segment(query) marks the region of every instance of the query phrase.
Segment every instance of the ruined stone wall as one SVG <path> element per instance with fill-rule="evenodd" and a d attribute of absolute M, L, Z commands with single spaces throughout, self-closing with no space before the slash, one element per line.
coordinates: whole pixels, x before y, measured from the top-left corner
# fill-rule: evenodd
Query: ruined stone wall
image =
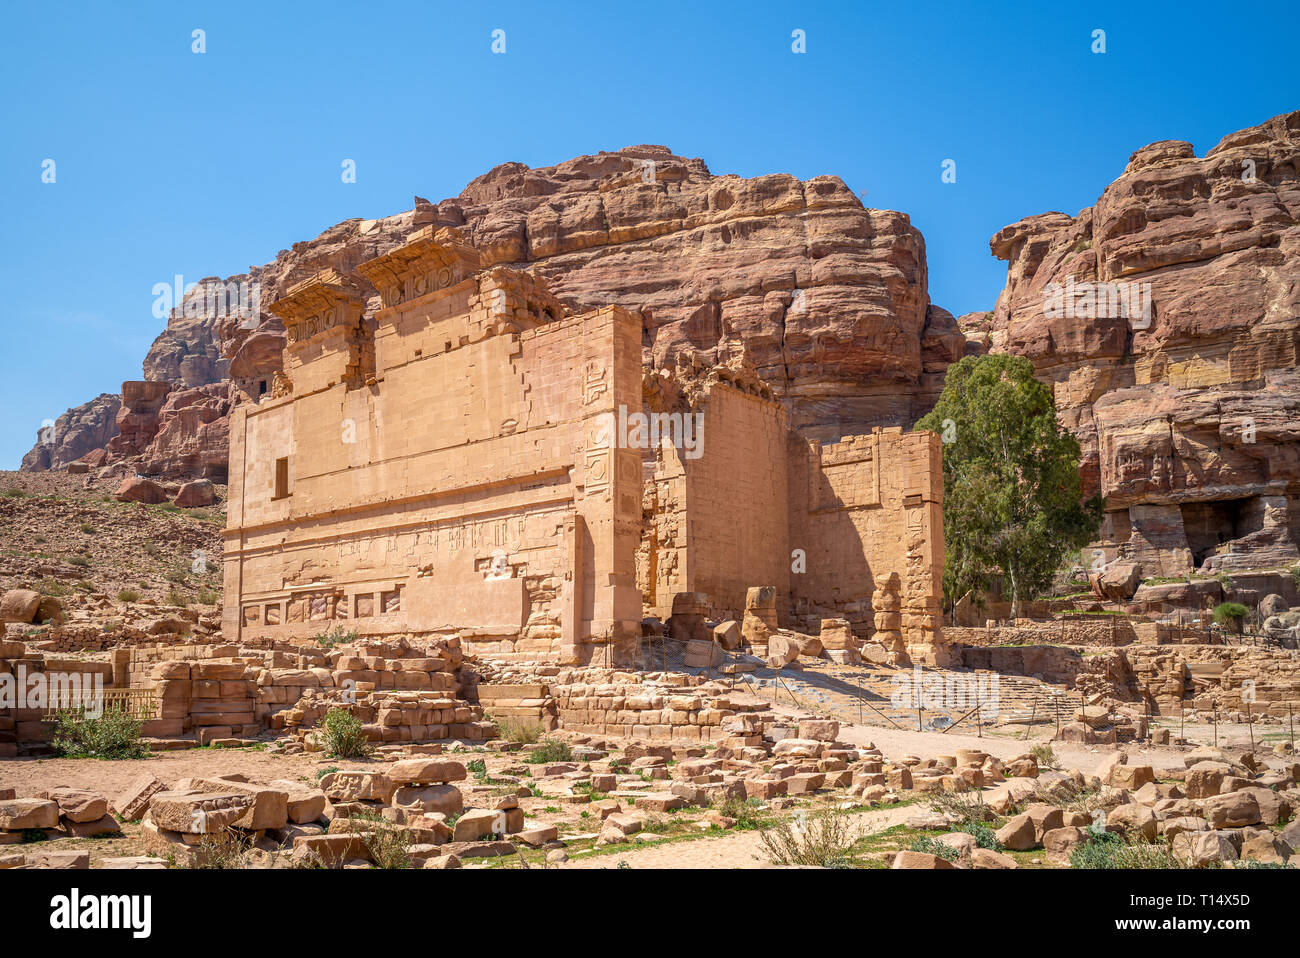
<path fill-rule="evenodd" d="M 945 639 L 952 641 L 960 654 L 960 664 L 967 669 L 989 670 L 1005 674 L 1033 676 L 1050 683 L 1073 686 L 1076 676 L 1083 670 L 1083 655 L 1080 649 L 1062 646 L 1030 645 L 1003 647 L 977 647 L 956 644 L 963 640 L 952 635 L 972 630 L 945 630 Z"/>
<path fill-rule="evenodd" d="M 850 437 L 831 445 L 791 438 L 789 463 L 790 549 L 804 552 L 807 570 L 790 576 L 794 614 L 846 618 L 863 637 L 881 631 L 900 634 L 904 645 L 917 647 L 913 660 L 925 662 L 939 641 L 943 558 L 942 485 L 939 436 L 929 433 L 904 433 L 896 429 L 876 430 L 867 436 Z M 872 612 L 889 617 L 873 622 Z"/>
<path fill-rule="evenodd" d="M 356 296 L 331 277 L 306 282 L 273 306 L 287 326 L 286 383 L 256 406 L 239 407 L 232 422 L 231 485 L 227 539 L 225 635 L 308 638 L 339 626 L 369 635 L 453 632 L 502 655 L 549 655 L 569 662 L 591 658 L 593 644 L 634 643 L 640 612 L 634 581 L 640 486 L 639 455 L 617 447 L 608 422 L 620 404 L 640 408 L 640 324 L 617 307 L 560 320 L 560 305 L 533 278 L 502 269 L 479 272 L 475 252 L 458 243 L 453 231 L 424 232 L 396 251 L 360 267 L 382 292 L 384 307 L 367 319 Z"/>
<path fill-rule="evenodd" d="M 782 596 L 788 593 L 790 570 L 788 539 L 787 454 L 788 421 L 781 404 L 756 393 L 721 382 L 713 384 L 686 415 L 701 415 L 698 454 L 693 459 L 689 450 L 665 443 L 659 447 L 645 511 L 644 545 L 648 558 L 639 571 L 642 592 L 651 613 L 665 619 L 672 613 L 674 596 L 684 592 L 707 594 L 710 614 L 718 620 L 742 617 L 747 589 L 756 584 L 774 585 Z"/>
<path fill-rule="evenodd" d="M 1182 709 L 1245 710 L 1248 700 L 1251 713 L 1281 719 L 1300 712 L 1300 655 L 1290 650 L 1236 646 L 1182 645 L 1173 648 L 1133 647 L 1122 652 L 1133 675 L 1131 686 L 1138 696 L 1166 714 L 1176 714 Z"/>
<path fill-rule="evenodd" d="M 1013 627 L 986 628 L 946 627 L 943 634 L 948 641 L 965 645 L 986 647 L 1045 644 L 1097 647 L 1111 647 L 1132 645 L 1212 644 L 1212 633 L 1208 628 L 1174 623 L 1143 622 L 1116 616 L 1090 619 L 1061 619 L 1043 622 L 1026 622 Z"/>
<path fill-rule="evenodd" d="M 494 674 L 490 683 L 480 684 L 476 693 L 493 718 L 528 718 L 570 732 L 652 742 L 756 744 L 756 740 L 738 740 L 754 731 L 743 712 L 756 708 L 753 704 L 739 705 L 728 696 L 728 686 L 702 676 L 676 672 L 632 672 L 596 667 L 573 669 L 513 664 L 500 669 L 488 666 Z M 499 705 L 504 701 L 529 703 L 523 708 Z"/>
<path fill-rule="evenodd" d="M 58 682 L 32 683 L 32 677 L 40 673 L 57 673 L 65 679 L 76 677 L 76 689 L 91 689 L 97 680 L 105 689 L 114 686 L 114 664 L 104 660 L 55 658 L 28 649 L 22 641 L 6 640 L 0 634 L 0 674 L 13 697 L 12 704 L 0 702 L 0 758 L 11 758 L 32 750 L 44 748 L 52 740 L 55 726 L 45 720 L 48 709 L 42 705 L 37 706 L 31 698 L 36 684 L 57 694 Z"/>

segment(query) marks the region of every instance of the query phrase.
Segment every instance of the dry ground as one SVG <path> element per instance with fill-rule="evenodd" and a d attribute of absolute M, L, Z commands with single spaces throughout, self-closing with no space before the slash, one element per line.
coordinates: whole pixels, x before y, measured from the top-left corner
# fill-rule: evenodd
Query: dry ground
<path fill-rule="evenodd" d="M 167 504 L 152 506 L 116 502 L 112 489 L 64 472 L 21 473 L 0 471 L 0 590 L 26 587 L 58 598 L 68 610 L 77 608 L 82 597 L 99 594 L 115 598 L 124 591 L 131 601 L 148 600 L 169 604 L 215 604 L 221 591 L 221 533 L 225 520 L 222 503 L 209 509 L 181 509 Z M 207 561 L 195 565 L 201 555 Z"/>

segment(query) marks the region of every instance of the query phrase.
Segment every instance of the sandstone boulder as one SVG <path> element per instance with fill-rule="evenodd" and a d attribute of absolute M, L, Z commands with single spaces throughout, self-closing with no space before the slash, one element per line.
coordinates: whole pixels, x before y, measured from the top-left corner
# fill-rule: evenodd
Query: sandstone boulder
<path fill-rule="evenodd" d="M 996 831 L 996 838 L 1000 845 L 1009 850 L 1020 851 L 1032 849 L 1038 843 L 1034 824 L 1028 815 L 1022 814 L 1014 817 Z"/>
<path fill-rule="evenodd" d="M 40 594 L 34 591 L 25 589 L 12 589 L 4 592 L 0 599 L 0 622 L 32 623 L 38 612 L 41 600 Z"/>
<path fill-rule="evenodd" d="M 153 480 L 140 477 L 130 477 L 124 479 L 115 492 L 114 497 L 120 502 L 132 502 L 148 504 L 158 504 L 169 501 L 169 497 L 163 486 Z"/>
<path fill-rule="evenodd" d="M 1261 819 L 1259 806 L 1254 796 L 1248 792 L 1236 791 L 1208 798 L 1203 801 L 1204 816 L 1214 829 L 1227 829 L 1259 824 Z"/>
<path fill-rule="evenodd" d="M 182 484 L 173 501 L 175 505 L 185 508 L 194 508 L 210 506 L 216 501 L 216 494 L 214 484 L 209 479 L 197 479 Z"/>

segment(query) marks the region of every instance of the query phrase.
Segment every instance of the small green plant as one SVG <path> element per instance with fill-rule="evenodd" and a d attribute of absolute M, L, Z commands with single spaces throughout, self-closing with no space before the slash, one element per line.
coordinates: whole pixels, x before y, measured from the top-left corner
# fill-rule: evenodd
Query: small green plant
<path fill-rule="evenodd" d="M 568 744 L 554 739 L 546 739 L 541 741 L 538 747 L 529 754 L 525 761 L 534 764 L 571 761 L 572 757 L 572 750 Z"/>
<path fill-rule="evenodd" d="M 134 602 L 140 600 L 141 593 L 132 589 L 123 589 L 117 593 L 117 599 L 122 602 Z"/>
<path fill-rule="evenodd" d="M 211 605 L 216 604 L 219 598 L 219 594 L 214 590 L 206 587 L 199 590 L 197 597 L 197 603 L 205 605 Z"/>
<path fill-rule="evenodd" d="M 93 534 L 97 532 L 96 528 L 89 523 L 83 523 L 80 527 L 81 532 L 88 534 Z"/>
<path fill-rule="evenodd" d="M 189 600 L 187 596 L 175 588 L 171 588 L 166 597 L 166 605 L 181 607 L 183 608 L 188 606 Z"/>
<path fill-rule="evenodd" d="M 848 867 L 850 855 L 858 836 L 848 817 L 842 810 L 827 805 L 809 815 L 781 819 L 770 828 L 760 828 L 760 839 L 768 859 L 773 865 L 790 866 L 808 866 L 828 868 Z"/>
<path fill-rule="evenodd" d="M 1038 785 L 1033 793 L 1023 802 L 1018 804 L 1017 809 L 1035 803 L 1045 803 L 1057 805 L 1068 811 L 1090 814 L 1098 810 L 1103 805 L 1104 797 L 1101 786 L 1095 787 L 1066 779 L 1055 782 L 1048 786 Z"/>
<path fill-rule="evenodd" d="M 966 792 L 934 792 L 929 795 L 928 802 L 931 809 L 956 819 L 959 826 L 986 822 L 995 818 L 993 811 L 984 803 L 981 793 L 974 791 Z"/>
<path fill-rule="evenodd" d="M 1031 748 L 1030 752 L 1035 759 L 1039 767 L 1051 770 L 1055 770 L 1061 767 L 1059 759 L 1051 745 L 1046 743 L 1036 745 Z"/>
<path fill-rule="evenodd" d="M 10 487 L 5 491 L 4 496 L 11 498 L 22 498 L 28 495 L 25 491 L 16 487 Z"/>
<path fill-rule="evenodd" d="M 71 557 L 68 561 L 71 565 L 82 568 L 89 567 L 90 563 L 89 559 L 84 556 L 79 555 Z"/>
<path fill-rule="evenodd" d="M 317 770 L 315 774 L 317 782 L 326 775 L 339 771 L 338 766 L 328 766 Z"/>
<path fill-rule="evenodd" d="M 1166 844 L 1129 843 L 1119 835 L 1091 825 L 1086 831 L 1088 840 L 1077 845 L 1071 853 L 1070 864 L 1074 869 L 1165 869 L 1179 867 Z"/>
<path fill-rule="evenodd" d="M 144 722 L 133 717 L 124 709 L 108 708 L 99 717 L 88 717 L 80 710 L 63 710 L 57 714 L 52 746 L 57 754 L 70 758 L 92 758 L 110 760 L 146 758 L 150 753 L 148 747 L 141 739 Z"/>
<path fill-rule="evenodd" d="M 314 642 L 320 646 L 330 648 L 358 641 L 360 635 L 354 630 L 345 630 L 341 625 L 315 636 Z"/>
<path fill-rule="evenodd" d="M 928 836 L 919 836 L 911 842 L 910 850 L 934 855 L 947 861 L 954 861 L 961 856 L 955 847 L 939 842 Z"/>
<path fill-rule="evenodd" d="M 221 870 L 246 868 L 249 864 L 248 858 L 252 843 L 248 837 L 230 828 L 225 828 L 218 832 L 204 835 L 193 851 L 188 868 L 199 870 Z"/>
<path fill-rule="evenodd" d="M 326 756 L 332 758 L 358 758 L 368 756 L 373 750 L 373 746 L 365 737 L 361 720 L 346 709 L 336 708 L 330 710 L 321 723 L 321 743 Z"/>
<path fill-rule="evenodd" d="M 740 830 L 754 830 L 763 827 L 765 820 L 761 813 L 761 803 L 756 799 L 731 796 L 715 806 L 717 812 L 722 816 L 733 819 L 735 823 L 734 827 Z"/>
<path fill-rule="evenodd" d="M 997 839 L 995 829 L 982 822 L 969 822 L 959 826 L 956 830 L 972 835 L 975 839 L 978 847 L 995 851 L 1001 851 L 1003 847 Z"/>
<path fill-rule="evenodd" d="M 366 847 L 369 857 L 377 868 L 386 870 L 411 868 L 409 849 L 412 843 L 409 830 L 385 819 L 373 812 L 364 812 L 347 819 L 350 830 L 359 834 Z"/>

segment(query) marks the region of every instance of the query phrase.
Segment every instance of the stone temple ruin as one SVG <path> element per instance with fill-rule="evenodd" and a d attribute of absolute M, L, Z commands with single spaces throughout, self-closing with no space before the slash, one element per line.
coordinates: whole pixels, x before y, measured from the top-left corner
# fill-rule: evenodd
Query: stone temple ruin
<path fill-rule="evenodd" d="M 372 315 L 361 295 L 330 269 L 299 282 L 270 307 L 288 329 L 283 368 L 270 391 L 236 407 L 232 415 L 223 633 L 227 641 L 306 641 L 339 627 L 367 638 L 452 638 L 466 650 L 502 659 L 571 665 L 636 665 L 653 620 L 666 620 L 675 638 L 712 639 L 708 621 L 744 620 L 742 642 L 761 655 L 780 624 L 818 632 L 823 619 L 835 620 L 841 640 L 827 647 L 851 657 L 869 639 L 894 663 L 947 664 L 941 635 L 942 485 L 938 436 L 886 428 L 824 444 L 792 432 L 786 410 L 738 354 L 714 367 L 683 353 L 675 370 L 643 371 L 641 318 L 616 305 L 571 316 L 538 277 L 509 268 L 481 268 L 479 254 L 452 228 L 425 227 L 403 245 L 357 267 L 382 295 Z"/>

